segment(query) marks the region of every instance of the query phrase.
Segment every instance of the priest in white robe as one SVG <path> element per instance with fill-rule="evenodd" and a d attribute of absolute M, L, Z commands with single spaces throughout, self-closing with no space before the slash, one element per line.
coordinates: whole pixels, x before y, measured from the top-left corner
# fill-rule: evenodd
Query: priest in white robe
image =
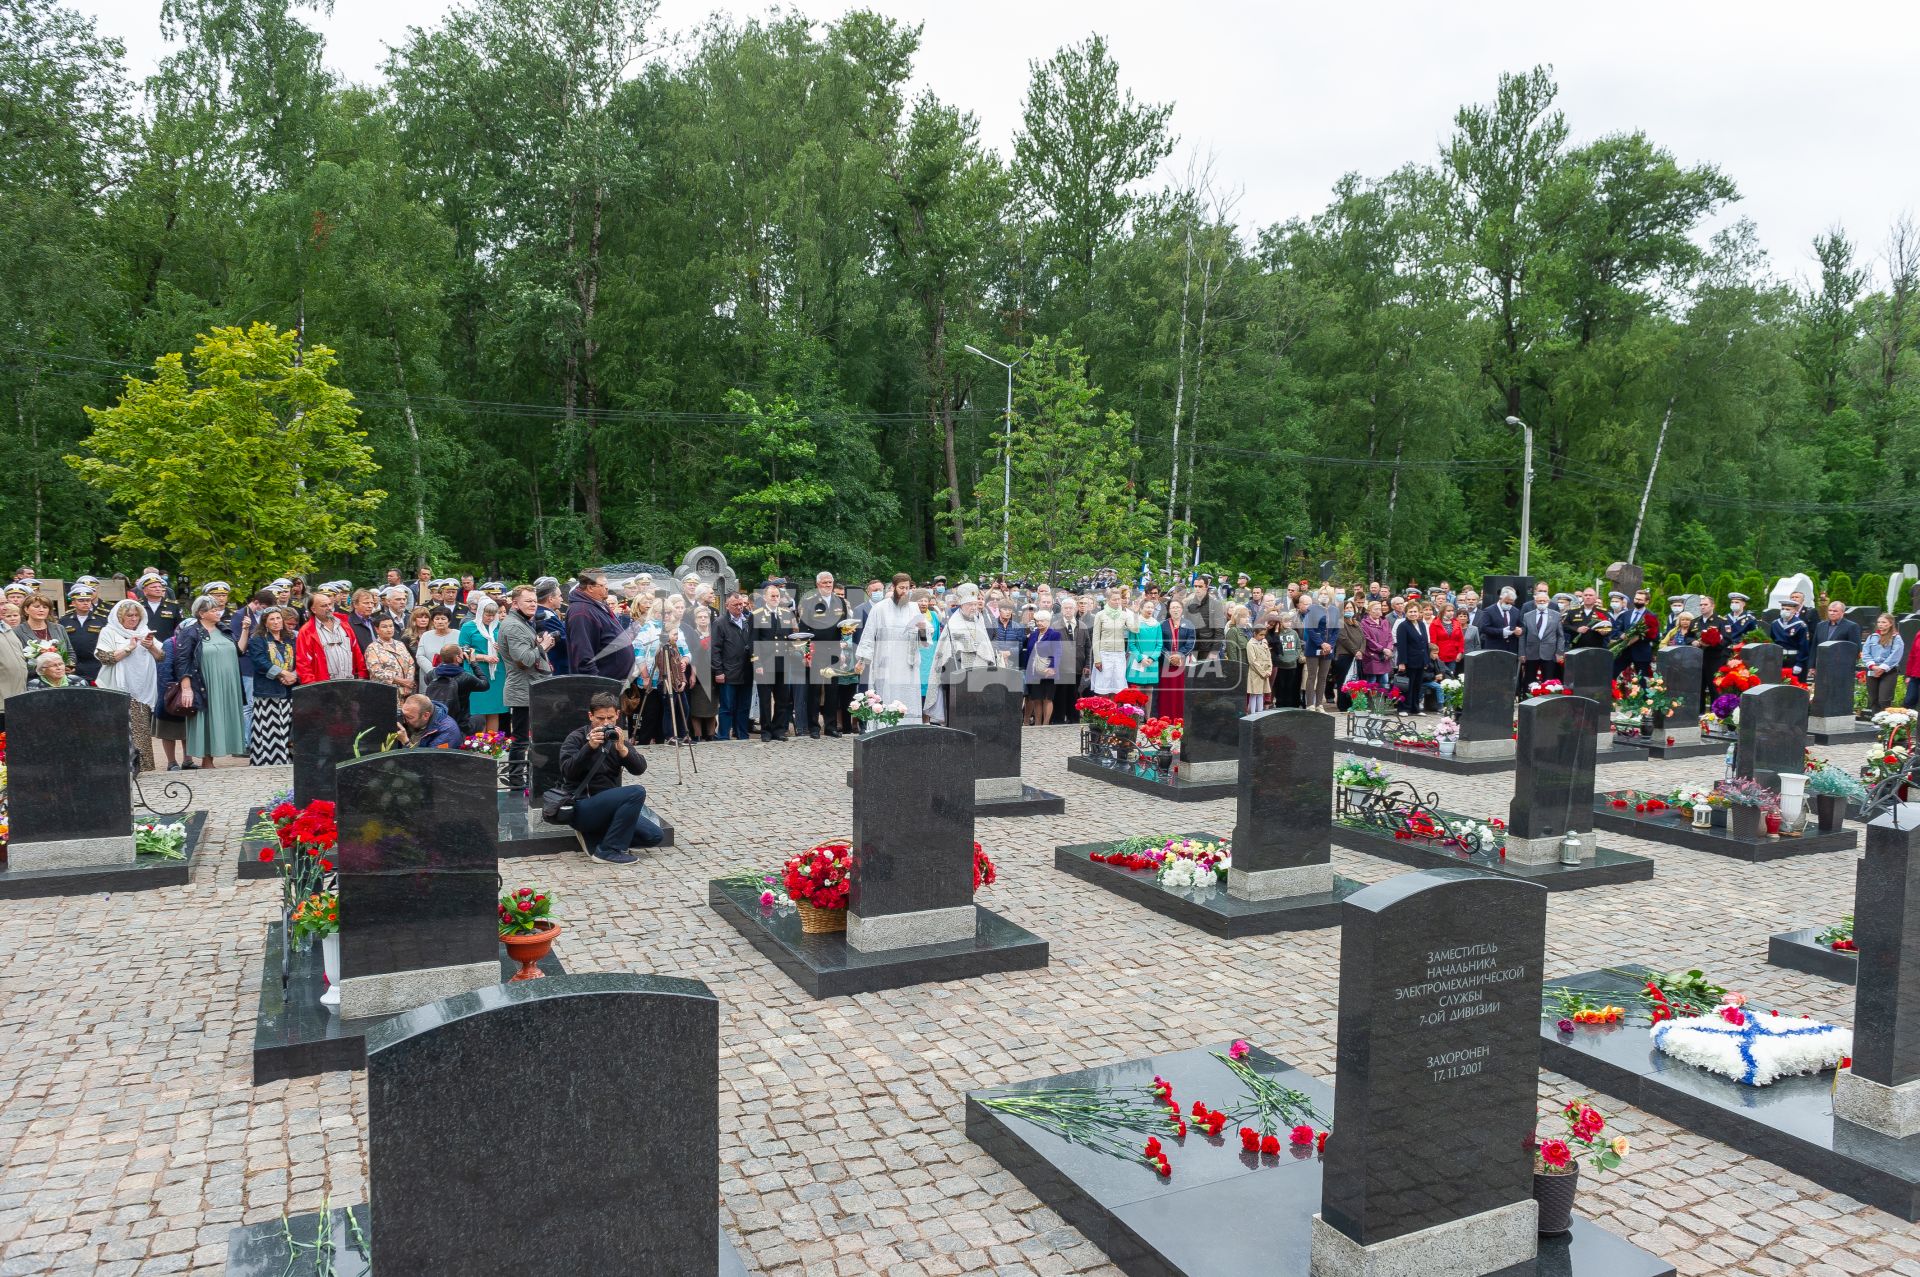
<path fill-rule="evenodd" d="M 978 587 L 970 582 L 959 586 L 960 607 L 949 620 L 936 643 L 932 675 L 923 704 L 927 721 L 944 722 L 945 688 L 964 679 L 969 670 L 991 669 L 998 663 L 996 650 L 988 634 Z"/>
<path fill-rule="evenodd" d="M 931 622 L 909 598 L 912 586 L 909 574 L 899 573 L 893 578 L 890 595 L 870 607 L 856 654 L 856 670 L 864 676 L 873 693 L 890 706 L 898 702 L 906 711 L 903 723 L 923 722 L 920 676 L 922 650 L 932 644 Z"/>

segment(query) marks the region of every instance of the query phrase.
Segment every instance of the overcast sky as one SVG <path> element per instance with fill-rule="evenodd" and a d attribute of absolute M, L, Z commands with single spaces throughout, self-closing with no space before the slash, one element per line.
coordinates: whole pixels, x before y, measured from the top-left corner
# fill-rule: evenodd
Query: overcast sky
<path fill-rule="evenodd" d="M 1810 273 L 1810 237 L 1837 223 L 1875 260 L 1895 216 L 1920 211 L 1920 144 L 1910 88 L 1920 42 L 1920 4 L 1887 2 L 1814 5 L 1770 0 L 1744 4 L 1630 0 L 1603 6 L 1477 3 L 1298 4 L 1240 0 L 1080 3 L 998 0 L 935 4 L 914 0 L 873 0 L 862 6 L 925 25 L 916 79 L 979 117 L 986 141 L 1009 154 L 1030 62 L 1097 29 L 1107 36 L 1125 84 L 1146 101 L 1172 101 L 1180 146 L 1168 166 L 1183 170 L 1194 152 L 1211 153 L 1223 183 L 1242 192 L 1237 219 L 1246 230 L 1319 211 L 1341 173 L 1383 174 L 1410 160 L 1431 161 L 1460 103 L 1491 100 L 1498 73 L 1551 63 L 1575 141 L 1640 128 L 1685 163 L 1715 162 L 1734 179 L 1743 197 L 1728 216 L 1752 219 L 1779 275 L 1800 279 Z M 333 15 L 317 21 L 329 37 L 329 65 L 352 80 L 375 81 L 388 44 L 401 42 L 409 25 L 432 25 L 450 6 L 447 0 L 336 0 Z M 156 26 L 160 0 L 68 0 L 126 43 L 133 74 L 145 75 L 165 51 Z M 662 0 L 662 27 L 680 32 L 699 25 L 715 6 L 696 0 Z M 806 0 L 788 7 L 824 20 L 854 7 L 840 0 Z"/>

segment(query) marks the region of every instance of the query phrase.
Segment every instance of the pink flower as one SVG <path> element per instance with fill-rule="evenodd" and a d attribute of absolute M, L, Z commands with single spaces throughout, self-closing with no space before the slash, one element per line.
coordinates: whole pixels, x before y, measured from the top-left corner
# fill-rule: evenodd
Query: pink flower
<path fill-rule="evenodd" d="M 1244 1058 L 1250 1051 L 1250 1044 L 1244 1040 L 1235 1040 L 1231 1045 L 1228 1053 L 1230 1058 L 1237 1061 Z"/>
<path fill-rule="evenodd" d="M 1738 991 L 1728 991 L 1721 999 L 1722 1005 L 1736 1007 L 1744 1007 L 1747 1002 L 1747 995 Z"/>
<path fill-rule="evenodd" d="M 1744 1013 L 1737 1007 L 1723 1005 L 1719 1010 L 1721 1017 L 1727 1022 L 1736 1026 L 1741 1026 L 1745 1024 L 1746 1020 Z"/>

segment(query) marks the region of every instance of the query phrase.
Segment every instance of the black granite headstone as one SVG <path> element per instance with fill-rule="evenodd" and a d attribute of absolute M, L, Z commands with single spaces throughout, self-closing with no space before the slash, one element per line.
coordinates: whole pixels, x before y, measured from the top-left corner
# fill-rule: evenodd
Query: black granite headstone
<path fill-rule="evenodd" d="M 1514 692 L 1519 678 L 1519 659 L 1515 653 L 1497 649 L 1484 649 L 1466 655 L 1462 662 L 1464 681 L 1462 705 L 1459 720 L 1461 742 L 1508 742 L 1512 735 Z"/>
<path fill-rule="evenodd" d="M 1700 703 L 1704 674 L 1704 656 L 1700 647 L 1685 646 L 1660 649 L 1656 656 L 1655 672 L 1665 684 L 1667 692 L 1678 704 L 1672 713 L 1692 725 L 1695 712 Z"/>
<path fill-rule="evenodd" d="M 1815 650 L 1814 680 L 1809 713 L 1811 719 L 1851 719 L 1854 711 L 1855 673 L 1859 661 L 1860 644 L 1849 641 L 1830 641 L 1818 645 Z"/>
<path fill-rule="evenodd" d="M 714 1276 L 719 1255 L 718 1008 L 712 993 L 699 981 L 652 975 L 608 974 L 556 976 L 447 998 L 376 1026 L 367 1036 L 368 1162 L 376 1270 L 425 1277 L 469 1277 L 483 1273 L 541 1272 L 596 1277 L 633 1273 Z"/>
<path fill-rule="evenodd" d="M 1855 867 L 1854 938 L 1858 948 L 1852 1072 L 1886 1088 L 1920 1081 L 1920 806 L 1903 803 L 1868 824 L 1865 854 Z"/>
<path fill-rule="evenodd" d="M 452 750 L 405 750 L 382 753 L 346 763 L 338 768 L 337 862 L 342 920 L 340 950 L 343 985 L 357 977 L 497 961 L 498 882 L 496 776 L 495 761 L 482 755 Z"/>
<path fill-rule="evenodd" d="M 974 737 L 951 728 L 922 725 L 904 725 L 861 734 L 854 744 L 856 780 L 852 807 L 853 868 L 849 904 L 849 921 L 972 907 Z"/>
<path fill-rule="evenodd" d="M 1771 684 L 1780 683 L 1784 651 L 1779 645 L 1768 642 L 1754 643 L 1750 642 L 1742 646 L 1738 656 L 1763 682 Z"/>
<path fill-rule="evenodd" d="M 947 687 L 947 727 L 970 733 L 975 737 L 976 797 L 1017 797 L 1021 794 L 1021 724 L 1024 689 L 1019 669 L 973 669 Z"/>
<path fill-rule="evenodd" d="M 1777 792 L 1781 772 L 1798 774 L 1804 772 L 1808 711 L 1808 695 L 1799 688 L 1778 682 L 1751 688 L 1740 694 L 1738 733 L 1734 766 L 1737 775 L 1754 779 Z"/>
<path fill-rule="evenodd" d="M 294 801 L 302 807 L 315 800 L 337 801 L 335 766 L 354 759 L 357 747 L 363 755 L 379 750 L 385 738 L 396 730 L 399 709 L 395 690 L 390 684 L 352 678 L 293 687 L 289 745 L 293 768 Z"/>
<path fill-rule="evenodd" d="M 5 699 L 10 836 L 17 854 L 22 844 L 111 838 L 130 842 L 126 860 L 131 860 L 132 819 L 130 697 L 113 689 L 77 687 L 29 691 Z M 0 641 L 18 642 L 11 634 L 0 636 Z"/>
<path fill-rule="evenodd" d="M 1329 863 L 1334 736 L 1333 716 L 1309 710 L 1297 708 L 1256 713 L 1239 719 L 1240 765 L 1237 789 L 1237 817 L 1232 842 L 1233 869 L 1248 873 Z"/>
<path fill-rule="evenodd" d="M 1322 1219 L 1357 1244 L 1369 1245 L 1530 1200 L 1540 1047 L 1538 1034 L 1547 891 L 1535 884 L 1450 867 L 1403 874 L 1366 888 L 1343 903 L 1334 1120 L 1323 1169 Z"/>
<path fill-rule="evenodd" d="M 1244 681 L 1230 681 L 1245 670 L 1243 664 L 1223 657 L 1211 663 L 1213 669 L 1203 677 L 1200 671 L 1206 666 L 1197 663 L 1186 687 L 1184 723 L 1180 748 L 1181 772 L 1195 779 L 1216 779 L 1221 769 L 1207 765 L 1233 764 L 1239 756 L 1239 722 L 1245 707 Z"/>
<path fill-rule="evenodd" d="M 590 699 L 599 692 L 619 693 L 621 684 L 614 679 L 590 675 L 561 675 L 535 683 L 529 688 L 529 719 L 528 748 L 531 771 L 530 790 L 533 806 L 538 807 L 540 794 L 560 784 L 559 754 L 561 745 L 573 730 L 587 723 Z"/>
<path fill-rule="evenodd" d="M 1533 577 L 1525 575 L 1488 575 L 1483 577 L 1479 606 L 1484 607 L 1498 603 L 1500 588 L 1510 585 L 1515 591 L 1515 607 L 1524 607 L 1532 600 Z"/>
<path fill-rule="evenodd" d="M 1863 636 L 1872 632 L 1883 609 L 1878 606 L 1859 605 L 1846 609 L 1845 616 L 1859 627 Z"/>
<path fill-rule="evenodd" d="M 1598 702 L 1579 695 L 1530 697 L 1519 703 L 1515 793 L 1511 802 L 1508 825 L 1508 840 L 1558 838 L 1569 832 L 1592 831 L 1597 733 L 1607 725 L 1609 718 Z"/>
<path fill-rule="evenodd" d="M 1606 648 L 1583 648 L 1567 652 L 1562 671 L 1562 682 L 1572 694 L 1588 698 L 1610 708 L 1612 697 L 1613 660 Z"/>

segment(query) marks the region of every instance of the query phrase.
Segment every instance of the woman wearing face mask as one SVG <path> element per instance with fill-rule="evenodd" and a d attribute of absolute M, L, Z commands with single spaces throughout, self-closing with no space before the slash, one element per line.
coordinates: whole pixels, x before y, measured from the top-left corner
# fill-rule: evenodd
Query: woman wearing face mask
<path fill-rule="evenodd" d="M 1147 716 L 1155 716 L 1153 697 L 1158 688 L 1160 664 L 1165 645 L 1165 632 L 1158 623 L 1155 602 L 1149 597 L 1141 597 L 1137 616 L 1137 627 L 1129 632 L 1127 643 L 1127 680 L 1130 687 L 1146 692 L 1148 696 Z"/>
<path fill-rule="evenodd" d="M 1360 616 L 1353 594 L 1342 603 L 1335 647 L 1332 684 L 1338 690 L 1358 674 L 1358 663 L 1366 648 L 1366 638 L 1360 622 Z M 1337 691 L 1334 703 L 1322 706 L 1330 712 L 1343 712 L 1351 708 L 1351 698 L 1343 691 Z"/>

